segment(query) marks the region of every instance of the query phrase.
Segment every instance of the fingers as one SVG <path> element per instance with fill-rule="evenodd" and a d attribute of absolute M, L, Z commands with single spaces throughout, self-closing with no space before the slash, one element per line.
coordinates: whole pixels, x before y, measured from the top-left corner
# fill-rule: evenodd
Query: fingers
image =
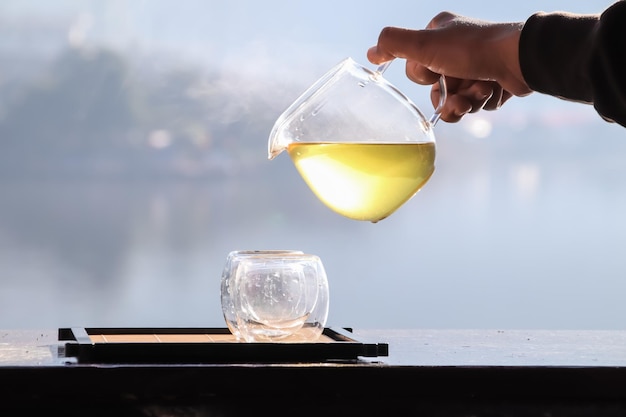
<path fill-rule="evenodd" d="M 496 110 L 514 95 L 526 95 L 532 91 L 525 83 L 518 68 L 518 46 L 520 34 L 523 23 L 497 24 L 468 18 L 448 12 L 443 12 L 435 16 L 424 30 L 414 30 L 395 27 L 386 27 L 380 33 L 377 45 L 368 50 L 367 58 L 376 65 L 397 58 L 406 59 L 406 75 L 413 82 L 424 85 L 433 85 L 431 98 L 435 107 L 439 101 L 439 87 L 437 81 L 443 73 L 449 82 L 447 99 L 442 112 L 441 119 L 451 122 L 460 120 L 465 114 L 485 110 Z"/>
<path fill-rule="evenodd" d="M 441 119 L 447 122 L 454 123 L 460 121 L 466 114 L 471 112 L 472 108 L 472 103 L 466 97 L 458 95 L 453 95 L 448 97 L 441 112 Z"/>
<path fill-rule="evenodd" d="M 448 12 L 441 12 L 430 21 L 425 30 L 417 30 L 395 27 L 386 27 L 381 30 L 378 40 L 377 45 L 370 48 L 367 54 L 368 58 L 372 63 L 377 64 L 388 61 L 395 58 L 403 58 L 416 61 L 425 66 L 429 66 L 440 51 L 441 53 L 442 42 L 451 41 L 444 36 L 438 35 L 432 30 L 443 27 L 452 23 L 461 16 Z"/>
<path fill-rule="evenodd" d="M 448 24 L 456 18 L 458 18 L 462 16 L 447 11 L 443 11 L 436 15 L 427 25 L 427 29 L 432 29 L 444 26 Z"/>
<path fill-rule="evenodd" d="M 377 46 L 370 47 L 367 52 L 367 56 L 368 60 L 374 64 L 381 64 L 395 58 L 393 55 L 387 53 L 376 45 Z"/>
<path fill-rule="evenodd" d="M 448 77 L 447 80 L 447 86 L 448 94 L 441 113 L 441 118 L 447 122 L 458 122 L 466 114 L 478 112 L 480 110 L 495 110 L 500 108 L 505 101 L 512 97 L 511 93 L 502 89 L 500 85 L 495 82 L 489 81 L 480 81 L 464 80 Z M 440 96 L 439 83 L 433 85 L 431 92 L 431 100 L 434 106 L 438 105 Z"/>
<path fill-rule="evenodd" d="M 406 62 L 406 76 L 412 81 L 419 84 L 424 85 L 428 85 L 436 83 L 440 77 L 440 75 L 430 70 L 426 67 L 414 61 L 408 60 Z"/>
<path fill-rule="evenodd" d="M 512 97 L 515 96 L 510 92 L 508 91 L 503 89 L 502 92 L 498 105 L 494 107 L 488 106 L 488 102 L 486 106 L 485 104 L 485 109 L 488 110 L 495 110 L 499 109 L 502 105 Z"/>
<path fill-rule="evenodd" d="M 367 55 L 369 60 L 373 63 L 378 64 L 397 58 L 411 59 L 426 66 L 431 62 L 437 51 L 437 45 L 428 41 L 432 35 L 432 31 L 426 30 L 414 30 L 396 27 L 384 27 L 380 33 L 377 44 L 369 49 Z"/>
<path fill-rule="evenodd" d="M 367 52 L 367 57 L 369 61 L 375 64 L 380 64 L 396 58 L 402 58 L 406 59 L 406 74 L 408 78 L 414 82 L 424 85 L 432 84 L 438 80 L 440 75 L 428 69 L 424 62 L 428 62 L 430 53 L 420 46 L 421 31 L 411 30 L 393 27 L 386 27 L 381 31 L 377 45 L 370 48 Z M 420 57 L 419 61 L 415 57 Z"/>

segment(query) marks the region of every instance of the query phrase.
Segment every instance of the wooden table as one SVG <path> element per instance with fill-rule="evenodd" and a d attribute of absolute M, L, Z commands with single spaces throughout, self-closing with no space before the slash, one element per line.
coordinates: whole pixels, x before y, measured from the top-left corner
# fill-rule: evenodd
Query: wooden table
<path fill-rule="evenodd" d="M 427 330 L 376 330 L 354 329 L 355 339 L 389 343 L 389 356 L 334 363 L 146 364 L 78 364 L 63 356 L 63 343 L 57 339 L 57 329 L 0 331 L 0 378 L 3 393 L 0 405 L 0 416 L 25 415 L 29 413 L 87 416 L 145 416 L 318 415 L 505 416 L 626 416 L 626 331 Z"/>

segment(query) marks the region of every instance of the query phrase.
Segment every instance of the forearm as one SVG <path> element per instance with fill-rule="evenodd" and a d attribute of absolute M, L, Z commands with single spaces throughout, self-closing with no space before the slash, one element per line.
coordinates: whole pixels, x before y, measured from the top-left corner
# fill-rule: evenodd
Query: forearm
<path fill-rule="evenodd" d="M 626 54 L 626 1 L 620 1 L 609 8 L 601 15 L 575 15 L 564 13 L 539 13 L 530 17 L 525 24 L 520 38 L 519 51 L 520 64 L 523 76 L 529 87 L 535 91 L 571 100 L 592 103 L 602 116 L 626 126 L 626 66 L 624 58 Z"/>

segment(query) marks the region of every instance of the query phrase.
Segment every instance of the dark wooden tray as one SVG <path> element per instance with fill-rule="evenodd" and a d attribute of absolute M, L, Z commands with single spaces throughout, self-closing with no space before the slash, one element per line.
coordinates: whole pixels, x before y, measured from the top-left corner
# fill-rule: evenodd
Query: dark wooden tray
<path fill-rule="evenodd" d="M 307 362 L 352 361 L 362 357 L 388 356 L 388 343 L 367 343 L 353 339 L 350 329 L 340 328 L 325 328 L 319 340 L 312 342 L 293 342 L 253 343 L 238 342 L 227 328 L 58 328 L 58 341 L 66 341 L 63 354 L 66 358 L 75 358 L 80 363 L 237 363 L 264 362 Z"/>

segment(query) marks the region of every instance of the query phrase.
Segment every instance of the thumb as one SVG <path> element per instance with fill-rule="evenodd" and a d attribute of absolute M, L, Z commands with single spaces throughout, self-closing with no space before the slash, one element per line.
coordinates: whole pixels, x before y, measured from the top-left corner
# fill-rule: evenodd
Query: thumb
<path fill-rule="evenodd" d="M 371 63 L 379 64 L 397 58 L 406 59 L 406 73 L 409 79 L 417 83 L 424 84 L 431 84 L 437 81 L 440 75 L 432 69 L 432 65 L 437 53 L 437 47 L 436 42 L 433 42 L 433 30 L 413 30 L 395 27 L 385 27 L 380 33 L 377 45 L 370 48 L 366 54 Z"/>
<path fill-rule="evenodd" d="M 384 27 L 380 33 L 377 44 L 368 50 L 368 59 L 374 63 L 379 64 L 397 58 L 410 59 L 421 63 L 431 61 L 435 51 L 427 40 L 429 31 L 414 30 L 396 27 Z"/>

